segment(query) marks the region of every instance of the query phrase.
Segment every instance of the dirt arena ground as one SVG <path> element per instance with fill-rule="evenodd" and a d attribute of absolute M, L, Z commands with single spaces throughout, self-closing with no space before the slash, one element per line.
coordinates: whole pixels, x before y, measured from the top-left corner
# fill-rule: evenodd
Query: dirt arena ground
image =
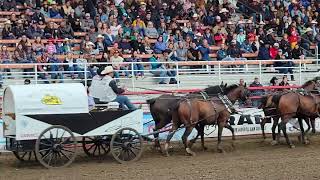
<path fill-rule="evenodd" d="M 291 180 L 295 179 L 312 180 L 316 180 L 320 179 L 320 135 L 310 137 L 311 145 L 302 145 L 298 143 L 296 136 L 291 138 L 296 145 L 296 149 L 290 149 L 285 145 L 270 146 L 270 136 L 266 142 L 261 142 L 261 138 L 238 137 L 235 151 L 231 148 L 229 139 L 224 142 L 225 153 L 220 154 L 215 151 L 216 147 L 216 140 L 206 140 L 206 144 L 209 149 L 205 152 L 200 149 L 198 143 L 193 149 L 197 154 L 195 157 L 185 156 L 182 144 L 174 144 L 170 157 L 165 157 L 151 149 L 151 146 L 146 147 L 141 160 L 137 162 L 125 165 L 119 164 L 109 156 L 98 159 L 87 158 L 85 154 L 81 152 L 75 162 L 69 168 L 51 170 L 45 169 L 40 165 L 36 163 L 21 163 L 11 154 L 4 154 L 0 155 L 0 179 L 3 180 L 15 179 L 20 180 L 45 180 L 49 179 L 60 180 L 86 180 L 92 179 L 97 180 L 122 179 L 139 180 L 146 179 L 150 180 L 175 179 L 222 179 L 229 180 L 266 179 Z"/>

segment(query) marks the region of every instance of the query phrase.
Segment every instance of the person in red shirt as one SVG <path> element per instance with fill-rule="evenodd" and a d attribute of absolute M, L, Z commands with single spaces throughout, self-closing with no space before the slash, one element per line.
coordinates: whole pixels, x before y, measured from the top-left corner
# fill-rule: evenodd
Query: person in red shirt
<path fill-rule="evenodd" d="M 288 38 L 289 44 L 290 42 L 291 49 L 293 49 L 298 42 L 299 38 L 299 35 L 295 27 L 292 27 L 290 31 L 290 36 Z"/>
<path fill-rule="evenodd" d="M 270 56 L 271 59 L 275 59 L 278 53 L 279 45 L 278 43 L 274 43 L 273 48 L 272 46 L 269 50 Z"/>

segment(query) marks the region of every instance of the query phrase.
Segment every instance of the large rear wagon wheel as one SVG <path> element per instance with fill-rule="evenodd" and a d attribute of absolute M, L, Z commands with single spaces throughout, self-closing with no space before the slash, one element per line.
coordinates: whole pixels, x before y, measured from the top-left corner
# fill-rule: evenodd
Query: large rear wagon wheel
<path fill-rule="evenodd" d="M 38 160 L 44 167 L 49 168 L 58 168 L 65 167 L 71 164 L 74 160 L 77 154 L 77 142 L 75 137 L 71 130 L 63 126 L 57 125 L 48 128 L 43 131 L 38 138 L 36 142 L 35 148 L 36 156 Z"/>
<path fill-rule="evenodd" d="M 94 137 L 83 137 L 82 142 L 82 146 L 85 153 L 90 157 L 99 157 L 104 156 L 108 154 L 110 150 L 110 142 L 111 138 L 108 136 L 96 136 Z"/>
<path fill-rule="evenodd" d="M 129 128 L 123 128 L 119 130 L 112 136 L 112 138 L 110 144 L 111 153 L 115 159 L 116 160 L 120 163 L 124 163 L 136 161 L 141 157 L 143 149 L 143 140 L 141 136 L 135 129 Z"/>

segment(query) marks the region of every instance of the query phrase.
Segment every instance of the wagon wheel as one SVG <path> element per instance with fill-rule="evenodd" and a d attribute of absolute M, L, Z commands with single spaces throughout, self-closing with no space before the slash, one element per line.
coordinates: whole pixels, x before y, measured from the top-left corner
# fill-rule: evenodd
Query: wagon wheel
<path fill-rule="evenodd" d="M 141 157 L 143 148 L 143 141 L 141 136 L 135 129 L 129 128 L 124 128 L 119 130 L 113 135 L 111 140 L 110 145 L 111 152 L 114 158 L 120 163 L 125 163 L 131 161 L 135 161 L 137 160 Z"/>
<path fill-rule="evenodd" d="M 92 157 L 103 156 L 108 154 L 110 150 L 110 137 L 108 136 L 98 136 L 94 137 L 83 137 L 82 142 L 82 146 L 84 151 L 88 156 Z"/>
<path fill-rule="evenodd" d="M 36 156 L 38 160 L 41 164 L 47 168 L 56 168 L 65 167 L 71 164 L 74 160 L 77 154 L 77 142 L 75 137 L 71 130 L 63 126 L 57 125 L 48 128 L 43 131 L 38 138 L 36 142 L 35 148 Z"/>
<path fill-rule="evenodd" d="M 37 160 L 35 153 L 35 151 L 19 152 L 21 151 L 13 151 L 13 153 L 18 160 L 22 162 Z"/>

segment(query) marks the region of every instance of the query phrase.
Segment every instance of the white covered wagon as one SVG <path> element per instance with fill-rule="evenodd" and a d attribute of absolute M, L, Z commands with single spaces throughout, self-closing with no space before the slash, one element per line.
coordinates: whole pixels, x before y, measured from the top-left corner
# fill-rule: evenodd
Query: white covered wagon
<path fill-rule="evenodd" d="M 13 152 L 19 160 L 30 160 L 34 154 L 36 159 L 47 168 L 67 166 L 76 158 L 78 142 L 82 144 L 84 152 L 90 156 L 99 156 L 107 154 L 110 150 L 115 159 L 121 163 L 136 160 L 141 156 L 142 148 L 142 139 L 140 135 L 143 131 L 142 116 L 142 110 L 107 110 L 109 109 L 89 111 L 88 103 L 88 99 L 85 87 L 79 83 L 66 83 L 62 84 L 13 85 L 8 87 L 4 90 L 3 100 L 3 109 L 4 133 L 6 140 L 6 149 Z"/>

